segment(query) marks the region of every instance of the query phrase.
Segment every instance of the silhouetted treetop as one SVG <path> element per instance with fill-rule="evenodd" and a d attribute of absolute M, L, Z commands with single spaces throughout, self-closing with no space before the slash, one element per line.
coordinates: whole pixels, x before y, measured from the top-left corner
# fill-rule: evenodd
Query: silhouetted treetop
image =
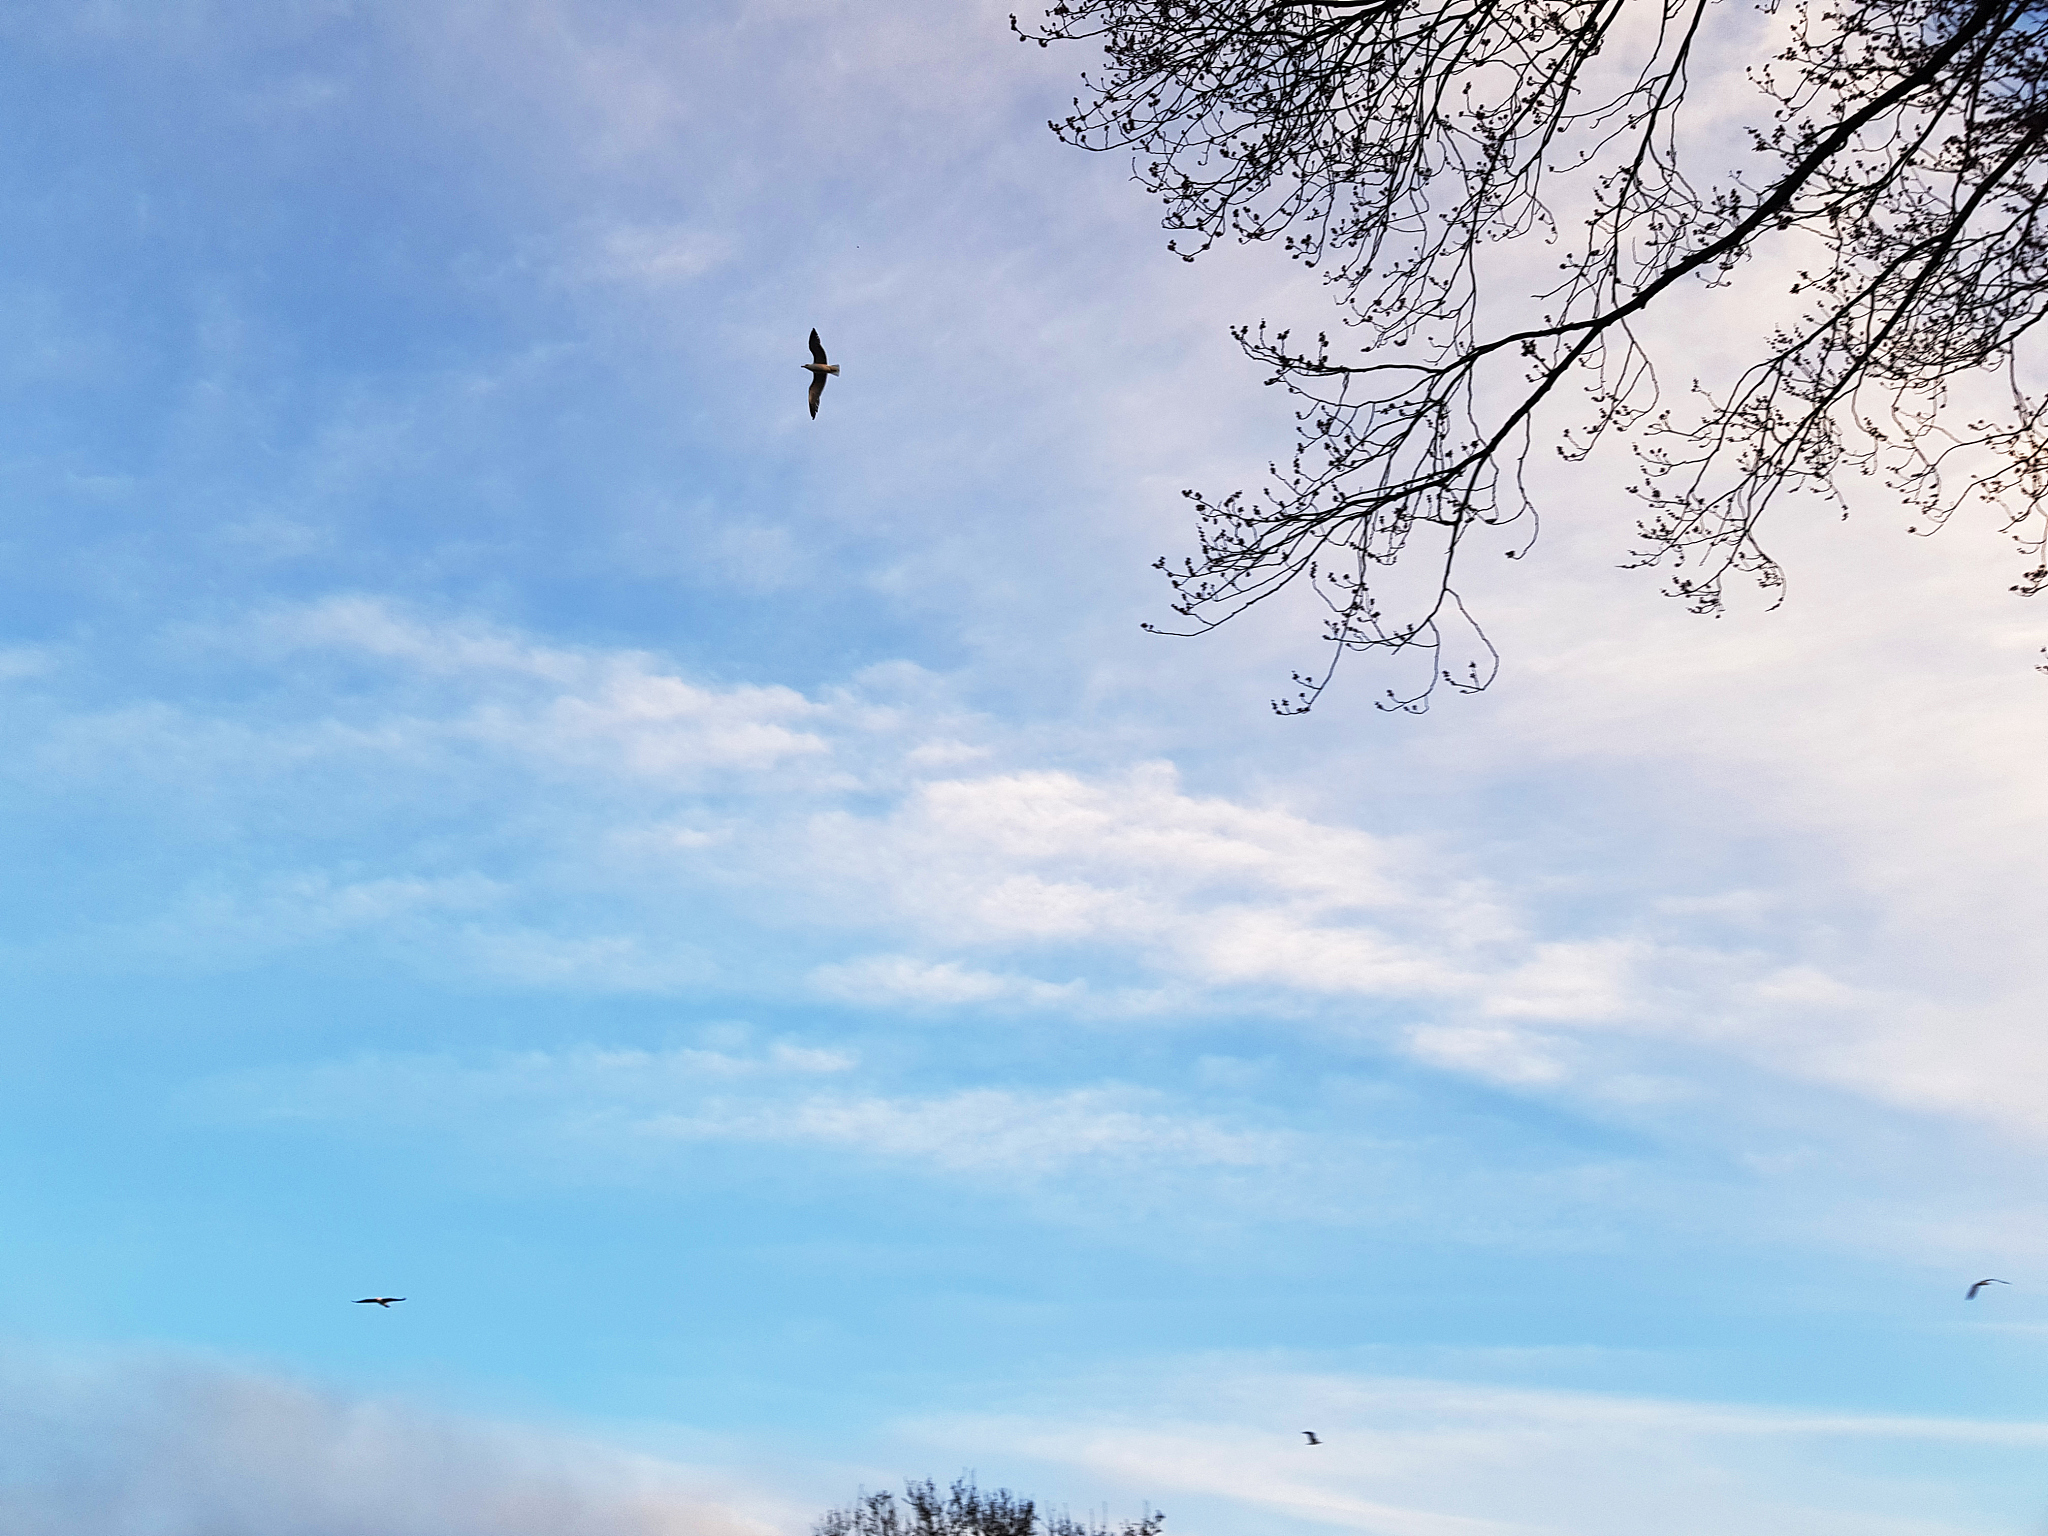
<path fill-rule="evenodd" d="M 1114 1525 L 1073 1519 L 1065 1513 L 1041 1514 L 1030 1499 L 1021 1499 L 1006 1489 L 980 1491 L 970 1479 L 962 1478 L 941 1494 L 933 1480 L 907 1482 L 901 1501 L 888 1491 L 862 1495 L 850 1506 L 829 1511 L 814 1522 L 814 1536 L 1162 1536 L 1164 1515 L 1149 1511 L 1140 1519 Z"/>

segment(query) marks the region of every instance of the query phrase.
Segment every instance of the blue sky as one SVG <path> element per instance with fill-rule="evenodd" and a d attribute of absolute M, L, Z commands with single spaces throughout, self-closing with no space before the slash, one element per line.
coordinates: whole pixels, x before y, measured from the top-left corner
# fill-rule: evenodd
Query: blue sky
<path fill-rule="evenodd" d="M 1304 720 L 1265 707 L 1313 650 L 1300 612 L 1196 643 L 1143 636 L 1167 596 L 1148 562 L 1186 545 L 1184 486 L 1255 483 L 1290 421 L 1227 340 L 1232 321 L 1321 311 L 1314 283 L 1251 252 L 1175 262 L 1123 167 L 1050 138 L 1084 58 L 1015 45 L 999 7 L 760 3 L 107 4 L 1 7 L 0 393 L 5 1029 L 0 1504 L 11 1529 L 57 1533 L 791 1533 L 859 1487 L 966 1469 L 1045 1499 L 1212 1533 L 2024 1532 L 2048 1517 L 2043 1045 L 2044 625 L 1981 519 L 1917 540 L 1880 498 L 1784 515 L 1788 605 L 1695 620 L 1628 570 L 1624 463 L 1546 469 L 1543 542 L 1474 585 L 1507 667 L 1495 691 L 1412 718 L 1376 713 L 1363 669 Z M 1704 354 L 1755 306 L 1740 293 L 1697 297 L 1666 340 Z M 797 366 L 813 324 L 846 367 L 811 423 Z"/>

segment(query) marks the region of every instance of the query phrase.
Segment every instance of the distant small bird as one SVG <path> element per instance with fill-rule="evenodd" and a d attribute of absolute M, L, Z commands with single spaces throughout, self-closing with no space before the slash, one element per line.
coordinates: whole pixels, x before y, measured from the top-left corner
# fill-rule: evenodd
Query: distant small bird
<path fill-rule="evenodd" d="M 1966 1292 L 1966 1300 L 1974 1300 L 1982 1289 L 1989 1284 L 2011 1284 L 2003 1279 L 1987 1278 L 1978 1281 L 1971 1285 Z"/>
<path fill-rule="evenodd" d="M 402 1297 L 369 1297 L 358 1299 L 355 1304 L 374 1304 L 387 1309 L 393 1302 L 404 1302 L 407 1298 Z"/>
<path fill-rule="evenodd" d="M 809 349 L 814 361 L 801 366 L 814 373 L 808 396 L 810 415 L 815 420 L 828 375 L 837 375 L 840 371 L 839 365 L 828 364 L 827 355 L 816 329 L 812 328 L 809 338 Z"/>
<path fill-rule="evenodd" d="M 1322 1443 L 1318 1436 L 1314 1432 L 1305 1430 L 1301 1432 L 1306 1436 L 1307 1442 L 1310 1446 L 1319 1445 Z"/>

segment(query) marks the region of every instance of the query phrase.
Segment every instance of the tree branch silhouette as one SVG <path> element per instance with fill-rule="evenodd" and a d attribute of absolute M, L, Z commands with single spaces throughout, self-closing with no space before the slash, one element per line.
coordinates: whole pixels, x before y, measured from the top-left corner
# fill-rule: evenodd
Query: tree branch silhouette
<path fill-rule="evenodd" d="M 1026 41 L 1094 41 L 1107 59 L 1055 133 L 1091 151 L 1132 150 L 1137 179 L 1163 201 L 1170 249 L 1191 261 L 1222 239 L 1272 243 L 1321 274 L 1359 348 L 1337 353 L 1326 330 L 1309 349 L 1263 323 L 1231 334 L 1297 402 L 1297 447 L 1258 494 L 1191 492 L 1199 551 L 1163 569 L 1187 633 L 1205 632 L 1301 585 L 1323 601 L 1328 662 L 1274 708 L 1306 712 L 1349 652 L 1421 653 L 1428 667 L 1418 686 L 1387 690 L 1380 707 L 1421 711 L 1439 686 L 1477 692 L 1497 676 L 1499 657 L 1461 598 L 1456 575 L 1473 532 L 1527 521 L 1515 557 L 1534 539 L 1537 513 L 1523 474 L 1541 432 L 1574 461 L 1614 434 L 1634 443 L 1640 516 L 1630 563 L 1667 569 L 1669 590 L 1700 612 L 1719 612 L 1730 575 L 1777 589 L 1784 575 L 1758 538 L 1763 514 L 1782 491 L 1810 491 L 1839 503 L 1845 475 L 1881 475 L 1915 512 L 1914 531 L 1932 531 L 1973 491 L 1999 506 L 2030 564 L 2013 590 L 2030 595 L 2048 585 L 2043 401 L 2024 390 L 2016 354 L 2048 301 L 2042 160 L 2048 137 L 2048 9 L 2018 0 L 1843 0 L 1743 10 L 1697 0 L 1066 0 Z M 1686 415 L 1662 403 L 1658 370 L 1636 323 L 1670 309 L 1682 284 L 1717 286 L 1766 248 L 1813 258 L 1788 287 L 1798 311 L 1720 391 L 1695 383 Z M 1769 120 L 1746 133 L 1750 169 L 1699 185 L 1689 175 L 1729 139 L 1680 135 L 1680 115 L 1710 26 L 1724 52 L 1738 23 L 1771 35 L 1773 52 L 1749 73 Z M 1501 323 L 1494 254 L 1533 240 L 1567 250 L 1522 323 Z M 1957 421 L 1950 386 L 1978 372 L 2003 381 L 1998 417 Z M 1381 590 L 1397 568 L 1420 574 L 1421 600 L 1387 602 Z M 1585 416 L 1559 424 L 1561 386 L 1582 385 Z"/>

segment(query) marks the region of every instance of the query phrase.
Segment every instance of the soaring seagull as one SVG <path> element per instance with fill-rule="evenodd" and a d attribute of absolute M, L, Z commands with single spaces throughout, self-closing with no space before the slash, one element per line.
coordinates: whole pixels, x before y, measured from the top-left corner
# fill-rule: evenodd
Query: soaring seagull
<path fill-rule="evenodd" d="M 820 399 L 829 375 L 837 375 L 840 371 L 839 365 L 828 364 L 827 355 L 816 329 L 812 328 L 809 338 L 809 349 L 814 361 L 801 366 L 814 373 L 808 396 L 810 415 L 814 420 L 817 416 Z"/>
<path fill-rule="evenodd" d="M 1306 1436 L 1307 1442 L 1310 1446 L 1322 1444 L 1315 1432 L 1305 1430 L 1301 1432 Z"/>
<path fill-rule="evenodd" d="M 1974 1300 L 1982 1289 L 1989 1284 L 2011 1284 L 2003 1279 L 1987 1278 L 1978 1281 L 1971 1285 L 1966 1292 L 1966 1300 Z"/>
<path fill-rule="evenodd" d="M 358 1299 L 355 1304 L 374 1304 L 387 1309 L 393 1302 L 404 1302 L 407 1298 L 401 1297 L 387 1297 L 377 1296 Z"/>

